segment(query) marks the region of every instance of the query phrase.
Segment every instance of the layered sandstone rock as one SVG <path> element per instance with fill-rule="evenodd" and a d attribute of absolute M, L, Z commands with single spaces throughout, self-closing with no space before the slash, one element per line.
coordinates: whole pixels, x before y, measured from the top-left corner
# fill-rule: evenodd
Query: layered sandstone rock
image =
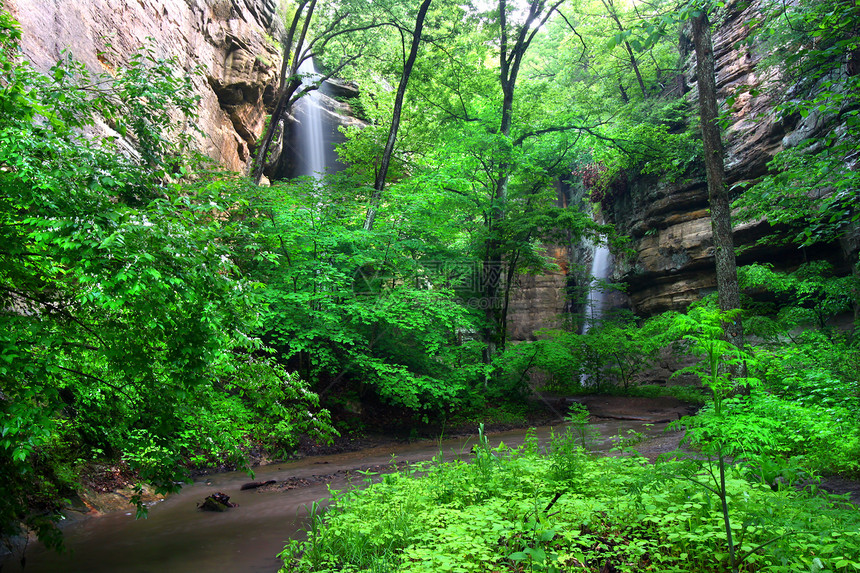
<path fill-rule="evenodd" d="M 635 256 L 619 262 L 613 277 L 629 284 L 630 305 L 638 315 L 649 315 L 668 310 L 683 310 L 692 302 L 716 290 L 711 224 L 708 209 L 707 188 L 703 174 L 701 178 L 670 183 L 654 178 L 642 178 L 630 182 L 627 187 L 605 210 L 607 221 L 615 224 L 619 231 L 632 237 Z M 740 94 L 731 110 L 731 122 L 724 134 L 726 175 L 729 187 L 755 179 L 767 173 L 767 164 L 780 149 L 797 144 L 814 133 L 817 127 L 815 118 L 787 120 L 774 114 L 768 89 L 761 89 L 755 97 L 748 92 Z M 757 4 L 733 2 L 728 5 L 727 16 L 713 34 L 718 95 L 723 102 L 741 86 L 767 87 L 772 78 L 760 76 L 755 67 L 763 56 L 743 42 L 748 34 L 748 23 L 757 16 Z M 794 246 L 757 245 L 757 241 L 773 230 L 765 221 L 735 224 L 735 244 L 743 247 L 738 264 L 760 261 L 773 262 L 778 268 L 791 269 L 811 257 L 839 259 L 839 248 L 835 245 L 822 245 L 815 248 L 815 252 L 803 251 Z M 695 107 L 697 101 L 694 54 L 689 54 L 682 82 L 691 105 Z"/>
<path fill-rule="evenodd" d="M 118 2 L 111 0 L 8 0 L 7 7 L 22 26 L 22 51 L 38 70 L 47 70 L 67 52 L 93 70 L 111 73 L 125 62 L 131 53 L 148 44 L 154 46 L 158 57 L 175 57 L 185 71 L 203 70 L 194 79 L 195 91 L 201 96 L 199 126 L 205 134 L 199 141 L 200 149 L 228 169 L 242 172 L 249 160 L 251 149 L 264 128 L 266 107 L 274 98 L 280 62 L 280 49 L 272 37 L 279 38 L 282 25 L 275 12 L 276 0 L 143 0 Z"/>
<path fill-rule="evenodd" d="M 536 339 L 535 331 L 543 329 L 559 329 L 563 327 L 566 312 L 570 307 L 567 293 L 570 253 L 569 248 L 554 246 L 548 248 L 546 254 L 556 262 L 557 270 L 539 275 L 525 274 L 517 277 L 517 282 L 510 295 L 508 314 L 508 338 L 515 342 Z"/>

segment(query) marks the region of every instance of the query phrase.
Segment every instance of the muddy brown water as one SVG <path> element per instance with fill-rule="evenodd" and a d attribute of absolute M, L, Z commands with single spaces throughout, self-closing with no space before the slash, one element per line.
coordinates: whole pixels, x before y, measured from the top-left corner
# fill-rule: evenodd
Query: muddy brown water
<path fill-rule="evenodd" d="M 82 520 L 64 527 L 66 551 L 60 554 L 49 551 L 37 543 L 31 543 L 26 552 L 26 566 L 22 569 L 17 559 L 11 558 L 0 566 L 3 572 L 48 573 L 105 573 L 276 572 L 282 563 L 277 556 L 289 539 L 303 539 L 310 504 L 328 497 L 327 483 L 320 482 L 286 491 L 240 491 L 241 485 L 252 480 L 245 472 L 233 472 L 208 476 L 184 487 L 181 492 L 151 506 L 147 518 L 138 520 L 129 512 L 111 513 Z M 431 459 L 442 451 L 446 459 L 469 456 L 477 436 L 440 441 L 429 441 L 381 446 L 361 451 L 314 457 L 256 468 L 254 481 L 300 479 L 314 480 L 314 476 L 337 474 L 331 483 L 332 489 L 343 489 L 350 486 L 347 480 L 360 485 L 364 476 L 354 473 L 350 479 L 342 471 L 371 466 L 389 466 L 392 460 L 414 462 Z M 608 450 L 613 444 L 611 438 L 632 429 L 656 438 L 662 433 L 665 423 L 649 424 L 643 420 L 603 420 L 591 424 L 602 436 L 595 449 Z M 227 493 L 238 506 L 222 513 L 203 512 L 196 509 L 196 503 L 215 491 Z M 494 447 L 501 441 L 514 448 L 523 442 L 527 430 L 514 430 L 489 435 L 490 442 Z M 552 430 L 547 426 L 535 430 L 539 439 L 546 442 Z"/>

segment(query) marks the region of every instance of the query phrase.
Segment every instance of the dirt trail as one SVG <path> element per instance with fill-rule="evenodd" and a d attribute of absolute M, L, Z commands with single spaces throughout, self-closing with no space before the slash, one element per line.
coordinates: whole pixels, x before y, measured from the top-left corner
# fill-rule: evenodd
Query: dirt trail
<path fill-rule="evenodd" d="M 568 399 L 569 401 L 581 403 L 587 407 L 592 417 L 601 419 L 633 420 L 654 423 L 672 422 L 686 415 L 694 414 L 699 407 L 688 404 L 670 397 L 651 398 L 591 395 Z M 637 452 L 652 461 L 662 454 L 678 450 L 684 432 L 674 432 L 646 440 L 637 446 Z M 837 476 L 822 477 L 818 486 L 823 490 L 835 494 L 848 494 L 851 501 L 860 507 L 860 481 L 852 480 Z"/>
<path fill-rule="evenodd" d="M 699 406 L 689 404 L 672 397 L 661 397 L 655 398 L 620 396 L 588 395 L 571 398 L 567 401 L 580 403 L 586 406 L 593 419 L 627 420 L 655 424 L 661 424 L 673 422 L 684 416 L 694 414 Z M 666 432 L 658 436 L 650 438 L 636 445 L 636 450 L 644 457 L 653 462 L 661 455 L 678 450 L 684 432 Z"/>

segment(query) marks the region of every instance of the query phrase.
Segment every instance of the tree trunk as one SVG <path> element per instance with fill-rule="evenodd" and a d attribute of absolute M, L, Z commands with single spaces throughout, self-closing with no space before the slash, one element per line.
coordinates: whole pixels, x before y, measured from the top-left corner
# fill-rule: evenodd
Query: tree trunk
<path fill-rule="evenodd" d="M 504 350 L 506 339 L 507 305 L 506 301 L 507 293 L 501 296 L 502 280 L 513 273 L 505 271 L 502 241 L 499 227 L 506 215 L 508 194 L 512 165 L 509 157 L 503 156 L 497 165 L 497 176 L 493 184 L 488 221 L 488 234 L 483 265 L 482 287 L 484 300 L 486 325 L 484 331 L 484 342 L 488 345 L 483 359 L 488 363 L 496 352 Z M 507 20 L 507 0 L 498 0 L 500 31 L 499 77 L 503 95 L 499 128 L 497 133 L 514 148 L 517 144 L 510 139 L 516 83 L 522 60 L 537 32 L 564 0 L 557 0 L 547 7 L 545 0 L 531 0 L 525 22 L 522 26 L 510 26 Z M 514 37 L 509 37 L 509 31 L 516 31 Z M 511 151 L 507 148 L 503 153 Z"/>
<path fill-rule="evenodd" d="M 375 179 L 374 192 L 371 198 L 364 226 L 365 231 L 372 230 L 377 210 L 380 204 L 392 153 L 394 148 L 402 110 L 402 105 L 410 75 L 416 59 L 425 17 L 432 0 L 424 0 L 419 9 L 416 21 L 410 52 L 402 74 L 396 95 L 391 125 L 387 141 L 381 161 L 380 168 Z"/>
<path fill-rule="evenodd" d="M 700 120 L 703 140 L 714 248 L 718 294 L 720 309 L 726 311 L 741 308 L 732 230 L 730 202 L 725 180 L 724 152 L 718 120 L 714 54 L 709 19 L 703 10 L 700 15 L 692 19 L 693 39 L 697 60 L 696 68 L 698 81 Z M 743 331 L 741 319 L 737 319 L 731 323 L 724 325 L 727 339 L 740 349 L 743 345 Z"/>
<path fill-rule="evenodd" d="M 299 23 L 302 18 L 303 11 L 309 0 L 302 0 L 298 5 L 287 36 L 284 41 L 283 57 L 277 102 L 266 131 L 257 152 L 249 174 L 255 184 L 259 184 L 262 178 L 266 157 L 279 123 L 283 120 L 283 116 L 293 95 L 302 83 L 296 76 L 300 64 L 301 52 L 310 22 L 316 6 L 316 0 L 310 0 L 310 5 L 304 17 L 305 21 L 294 51 L 293 48 L 293 38 Z"/>
<path fill-rule="evenodd" d="M 647 99 L 647 91 L 636 59 L 632 47 L 628 41 L 624 41 L 624 45 L 626 49 L 632 67 L 634 71 L 641 91 L 644 99 Z M 625 30 L 616 12 L 612 0 L 602 0 L 605 8 L 615 23 L 619 31 L 623 33 Z M 624 101 L 627 103 L 626 93 L 624 93 Z"/>

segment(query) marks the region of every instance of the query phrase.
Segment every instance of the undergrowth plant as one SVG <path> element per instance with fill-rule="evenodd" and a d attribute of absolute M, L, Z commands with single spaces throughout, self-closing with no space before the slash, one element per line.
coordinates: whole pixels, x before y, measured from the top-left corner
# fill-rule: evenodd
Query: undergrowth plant
<path fill-rule="evenodd" d="M 670 462 L 659 468 L 636 457 L 598 458 L 582 454 L 573 470 L 575 479 L 559 474 L 552 455 L 544 455 L 532 437 L 520 448 L 477 446 L 487 464 L 483 470 L 474 462 L 437 462 L 402 468 L 363 489 L 336 492 L 326 510 L 314 507 L 306 541 L 293 541 L 285 548 L 283 572 L 348 572 L 371 571 L 431 573 L 555 571 L 717 573 L 731 568 L 721 499 L 685 476 L 697 477 L 686 462 Z M 735 562 L 739 570 L 768 572 L 829 571 L 841 573 L 860 570 L 860 512 L 836 499 L 807 495 L 790 489 L 776 491 L 755 480 L 749 480 L 740 467 L 726 467 L 724 490 L 733 515 L 730 527 L 736 547 Z M 565 433 L 568 439 L 577 447 L 575 436 Z"/>
<path fill-rule="evenodd" d="M 737 573 L 739 567 L 751 552 L 737 553 L 729 508 L 729 495 L 726 486 L 726 471 L 727 459 L 760 449 L 760 438 L 765 434 L 750 435 L 751 428 L 730 415 L 724 404 L 741 388 L 749 388 L 759 383 L 756 378 L 738 376 L 738 373 L 747 371 L 753 367 L 754 357 L 725 339 L 723 324 L 739 319 L 740 310 L 724 312 L 703 305 L 694 308 L 686 314 L 675 315 L 673 325 L 688 345 L 689 351 L 703 358 L 696 365 L 680 370 L 678 374 L 693 371 L 710 391 L 713 399 L 712 416 L 716 419 L 711 423 L 702 423 L 700 419 L 683 418 L 677 426 L 686 425 L 688 429 L 687 439 L 702 449 L 707 457 L 705 465 L 707 472 L 705 476 L 687 477 L 717 496 L 721 507 L 730 567 L 733 573 Z M 712 461 L 716 462 L 717 469 L 715 474 Z M 702 482 L 701 477 L 711 478 Z"/>
<path fill-rule="evenodd" d="M 288 447 L 300 432 L 326 431 L 326 416 L 314 413 L 319 402 L 305 382 L 273 363 L 262 342 L 251 335 L 261 319 L 258 286 L 239 271 L 228 245 L 236 229 L 223 214 L 237 209 L 237 201 L 189 148 L 191 139 L 185 129 L 195 123 L 200 98 L 194 94 L 195 79 L 173 58 L 159 58 L 154 47 L 140 49 L 110 75 L 94 73 L 67 53 L 45 74 L 34 68 L 19 49 L 20 28 L 7 12 L 0 13 L 0 325 L 0 538 L 34 533 L 50 547 L 60 546 L 59 513 L 93 463 L 104 461 L 130 468 L 135 478 L 166 494 L 188 477 L 186 465 L 217 458 L 243 464 L 245 453 L 259 441 Z M 133 497 L 139 512 L 146 511 L 138 496 Z M 100 126 L 107 124 L 115 131 L 105 135 Z"/>

